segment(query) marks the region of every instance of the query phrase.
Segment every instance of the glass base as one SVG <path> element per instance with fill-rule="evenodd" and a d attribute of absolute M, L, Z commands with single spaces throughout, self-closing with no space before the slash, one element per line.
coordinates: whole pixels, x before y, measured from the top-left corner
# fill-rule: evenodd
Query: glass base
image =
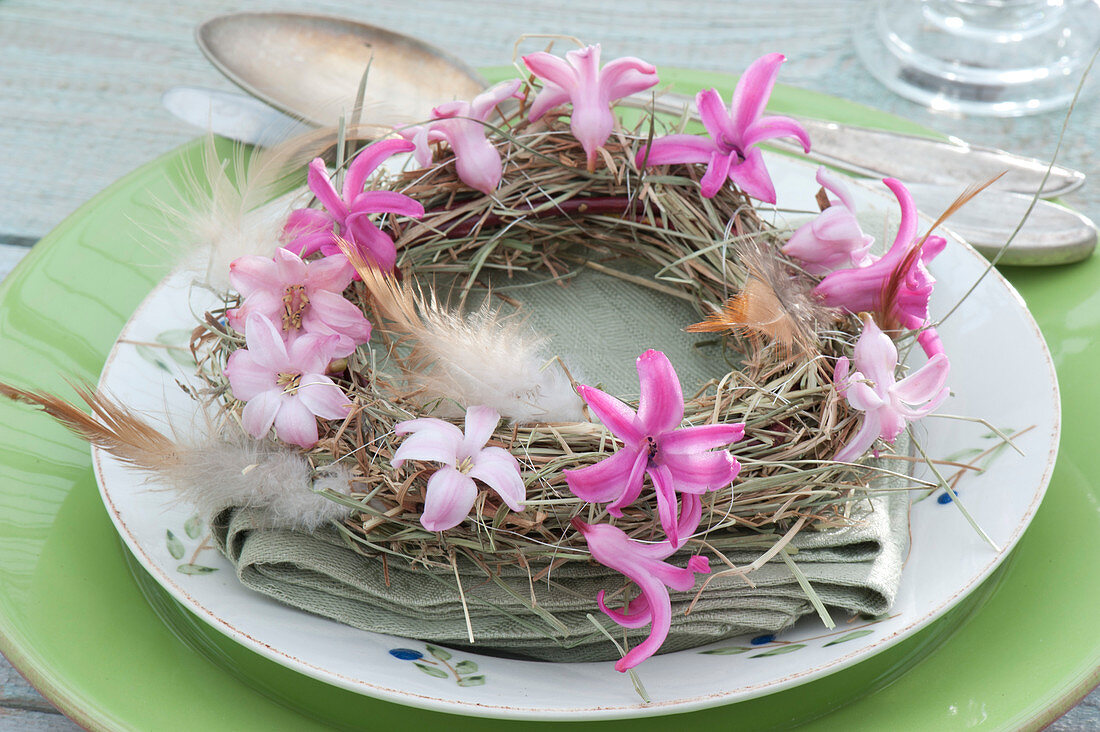
<path fill-rule="evenodd" d="M 1023 116 L 1068 106 L 1086 68 L 1100 44 L 1100 4 L 1087 0 L 879 0 L 866 20 L 855 28 L 855 43 L 859 56 L 873 76 L 899 95 L 938 111 L 1002 117 Z"/>

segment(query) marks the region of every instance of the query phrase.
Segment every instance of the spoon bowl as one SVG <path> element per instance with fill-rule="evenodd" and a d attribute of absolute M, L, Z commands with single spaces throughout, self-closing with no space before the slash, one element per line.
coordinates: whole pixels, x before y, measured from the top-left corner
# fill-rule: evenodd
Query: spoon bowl
<path fill-rule="evenodd" d="M 363 107 L 370 110 L 371 123 L 393 126 L 426 120 L 434 106 L 457 99 L 470 99 L 484 89 L 487 82 L 467 63 L 422 41 L 382 28 L 342 18 L 304 14 L 264 12 L 221 15 L 201 24 L 196 31 L 196 43 L 209 61 L 240 88 L 285 113 L 318 126 L 331 126 L 353 109 L 363 73 L 368 72 Z"/>

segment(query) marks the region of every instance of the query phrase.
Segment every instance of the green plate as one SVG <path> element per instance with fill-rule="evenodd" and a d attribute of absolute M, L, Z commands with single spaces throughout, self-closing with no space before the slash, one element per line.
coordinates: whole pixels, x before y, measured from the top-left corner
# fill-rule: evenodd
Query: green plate
<path fill-rule="evenodd" d="M 421 727 L 488 730 L 516 727 L 517 723 L 450 716 L 375 700 L 318 683 L 237 646 L 180 610 L 129 558 L 99 501 L 87 446 L 41 415 L 7 402 L 0 404 L 0 649 L 52 702 L 84 726 L 95 729 L 279 729 Z M 676 725 L 769 728 L 805 724 L 812 729 L 881 728 L 966 729 L 1038 728 L 1058 716 L 1100 680 L 1100 630 L 1096 610 L 1100 589 L 1094 580 L 1100 559 L 1100 453 L 1094 446 L 1100 391 L 1094 372 L 1100 357 L 1100 264 L 1093 260 L 1079 265 L 1007 272 L 1037 318 L 1053 353 L 1063 394 L 1063 439 L 1057 468 L 1043 505 L 1014 553 L 977 593 L 924 631 L 860 664 L 794 689 L 729 706 L 683 715 Z M 128 316 L 163 274 L 162 254 L 148 244 L 158 225 L 155 200 L 169 198 L 182 164 L 196 159 L 199 145 L 193 143 L 132 173 L 96 197 L 36 246 L 0 287 L 0 380 L 66 393 L 65 378 L 95 381 L 108 350 Z M 776 88 L 772 109 L 911 131 L 912 124 L 843 101 L 798 90 Z M 713 84 L 729 95 L 733 80 L 723 75 L 664 71 L 685 91 Z M 599 723 L 606 728 L 660 729 L 668 720 L 651 718 Z"/>

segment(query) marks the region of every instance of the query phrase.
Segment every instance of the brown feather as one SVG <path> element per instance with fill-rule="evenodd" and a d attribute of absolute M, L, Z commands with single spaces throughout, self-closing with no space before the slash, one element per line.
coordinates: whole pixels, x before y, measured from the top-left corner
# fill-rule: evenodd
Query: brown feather
<path fill-rule="evenodd" d="M 934 230 L 942 224 L 972 199 L 1005 175 L 1009 171 L 1005 170 L 982 183 L 974 183 L 962 192 L 935 221 L 929 228 L 927 232 L 919 239 L 918 248 L 929 237 Z"/>
<path fill-rule="evenodd" d="M 922 247 L 932 232 L 977 195 L 1001 178 L 1008 171 L 1004 171 L 984 182 L 973 184 L 961 193 L 934 222 L 925 234 L 913 243 L 902 260 L 883 284 L 877 321 L 887 330 L 896 330 L 902 328 L 896 317 L 896 300 L 904 279 L 919 259 Z"/>
<path fill-rule="evenodd" d="M 796 328 L 790 316 L 783 307 L 773 289 L 761 279 L 751 276 L 742 290 L 723 304 L 719 311 L 709 316 L 704 321 L 686 327 L 687 332 L 731 332 L 755 341 L 764 338 L 778 344 L 784 352 L 790 352 L 796 345 Z"/>
<path fill-rule="evenodd" d="M 750 244 L 740 254 L 748 270 L 748 277 L 742 290 L 729 299 L 713 314 L 700 323 L 688 326 L 688 332 L 729 332 L 746 338 L 757 348 L 769 344 L 775 344 L 783 358 L 814 353 L 817 348 L 817 332 L 822 325 L 832 320 L 832 312 L 822 306 L 810 295 L 806 280 L 793 275 L 774 253 L 757 244 Z"/>
<path fill-rule="evenodd" d="M 96 446 L 106 450 L 127 464 L 146 470 L 164 470 L 179 462 L 179 448 L 174 442 L 137 416 L 130 410 L 86 385 L 72 385 L 78 396 L 93 412 L 88 414 L 76 406 L 52 394 L 21 389 L 0 382 L 0 394 L 10 399 L 37 407 L 59 421 L 72 432 Z"/>

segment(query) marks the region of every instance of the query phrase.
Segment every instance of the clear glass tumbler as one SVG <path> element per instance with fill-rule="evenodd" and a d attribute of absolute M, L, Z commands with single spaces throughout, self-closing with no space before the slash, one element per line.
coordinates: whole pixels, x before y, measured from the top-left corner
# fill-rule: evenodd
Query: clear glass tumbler
<path fill-rule="evenodd" d="M 854 29 L 857 52 L 871 73 L 889 88 L 904 97 L 939 111 L 1008 117 L 1031 114 L 1068 105 L 1085 69 L 1100 44 L 1100 4 L 1095 0 L 879 0 L 871 5 L 870 15 Z"/>

